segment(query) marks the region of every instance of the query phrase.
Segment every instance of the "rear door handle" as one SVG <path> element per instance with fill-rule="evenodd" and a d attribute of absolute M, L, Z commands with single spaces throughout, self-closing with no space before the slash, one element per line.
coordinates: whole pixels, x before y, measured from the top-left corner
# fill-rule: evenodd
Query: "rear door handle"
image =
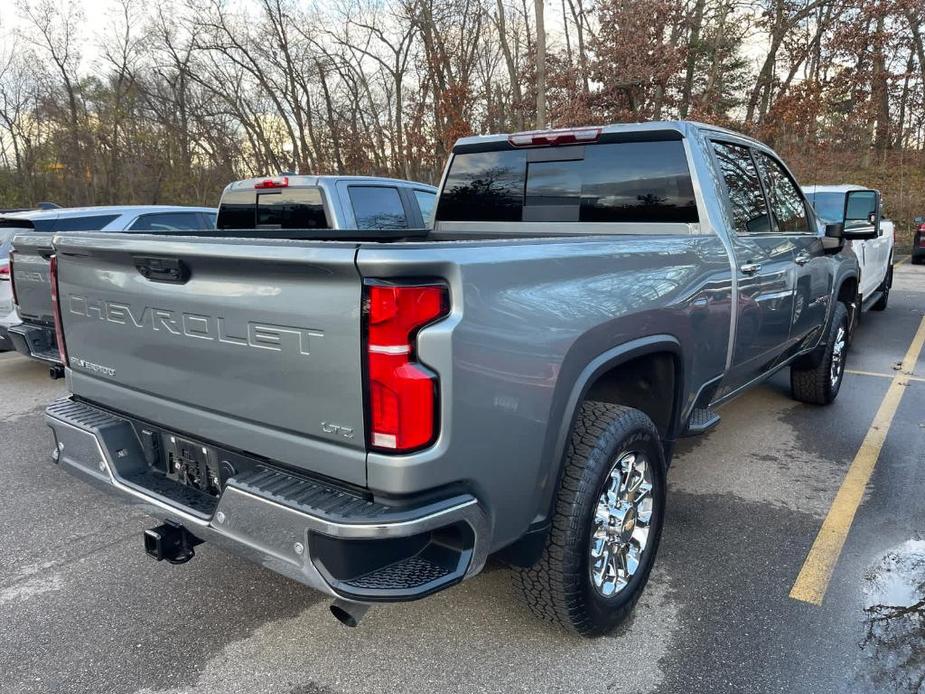
<path fill-rule="evenodd" d="M 741 265 L 739 269 L 743 274 L 748 275 L 753 275 L 760 271 L 761 267 L 760 263 L 746 263 Z"/>
<path fill-rule="evenodd" d="M 795 257 L 795 261 L 798 265 L 802 266 L 807 264 L 812 260 L 812 256 L 807 253 L 800 253 Z"/>

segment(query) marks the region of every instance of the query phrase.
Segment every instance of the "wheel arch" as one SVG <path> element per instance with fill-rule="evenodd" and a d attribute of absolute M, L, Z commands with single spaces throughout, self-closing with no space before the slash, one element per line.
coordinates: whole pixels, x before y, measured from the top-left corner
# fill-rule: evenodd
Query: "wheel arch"
<path fill-rule="evenodd" d="M 657 334 L 633 340 L 609 349 L 588 362 L 573 381 L 565 397 L 564 407 L 554 408 L 549 424 L 559 420 L 560 426 L 548 436 L 544 459 L 545 479 L 543 498 L 538 504 L 536 518 L 524 536 L 498 553 L 499 558 L 516 566 L 530 566 L 542 550 L 549 527 L 550 515 L 563 471 L 566 447 L 583 402 L 593 393 L 609 392 L 615 394 L 629 392 L 619 377 L 620 368 L 647 366 L 662 373 L 670 362 L 671 399 L 667 409 L 662 401 L 653 418 L 658 429 L 667 461 L 672 445 L 679 433 L 686 385 L 682 345 L 676 337 L 666 334 Z M 630 402 L 615 402 L 637 408 L 650 415 L 644 398 Z M 661 427 L 655 418 L 661 419 Z"/>

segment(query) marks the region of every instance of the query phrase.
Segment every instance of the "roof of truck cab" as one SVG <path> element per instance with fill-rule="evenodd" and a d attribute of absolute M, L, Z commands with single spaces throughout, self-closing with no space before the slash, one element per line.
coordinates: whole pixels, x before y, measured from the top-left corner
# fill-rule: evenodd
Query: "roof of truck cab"
<path fill-rule="evenodd" d="M 416 181 L 386 177 L 351 175 L 326 175 L 292 174 L 285 174 L 261 176 L 230 182 L 224 190 L 247 190 L 253 188 L 258 181 L 275 178 L 288 177 L 288 188 L 318 186 L 324 183 L 348 182 L 365 183 L 388 184 L 409 187 L 421 188 L 436 192 L 437 188 L 429 184 Z"/>
<path fill-rule="evenodd" d="M 154 205 L 131 205 L 129 206 L 94 206 L 59 208 L 48 210 L 34 210 L 3 214 L 3 218 L 10 219 L 41 220 L 46 219 L 63 219 L 90 215 L 135 214 L 166 212 L 199 212 L 215 214 L 216 208 L 188 206 Z"/>
<path fill-rule="evenodd" d="M 600 128 L 602 134 L 621 133 L 672 131 L 676 132 L 683 136 L 687 136 L 693 131 L 703 130 L 730 135 L 745 140 L 767 147 L 765 144 L 741 133 L 718 126 L 693 121 L 681 120 L 667 120 L 663 121 L 636 122 L 632 123 L 618 123 L 603 125 L 590 125 L 561 128 L 551 128 L 535 132 L 544 132 L 550 130 L 582 130 L 592 128 Z M 470 136 L 458 139 L 454 146 L 454 150 L 458 147 L 466 147 L 506 140 L 512 133 L 498 133 L 496 134 Z"/>

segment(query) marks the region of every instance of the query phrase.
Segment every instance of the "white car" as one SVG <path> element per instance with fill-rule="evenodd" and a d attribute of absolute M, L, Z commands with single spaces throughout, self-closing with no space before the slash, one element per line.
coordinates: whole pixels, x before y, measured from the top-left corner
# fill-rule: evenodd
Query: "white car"
<path fill-rule="evenodd" d="M 878 191 L 874 191 L 878 202 L 875 221 L 878 226 L 878 237 L 867 240 L 855 240 L 850 242 L 860 264 L 859 292 L 862 310 L 884 310 L 887 306 L 892 279 L 892 273 L 894 242 L 894 223 L 886 218 L 883 211 L 882 200 Z M 843 222 L 845 215 L 845 202 L 848 191 L 872 189 L 850 184 L 816 185 L 804 186 L 803 190 L 809 201 L 814 207 L 819 218 L 827 223 Z"/>
<path fill-rule="evenodd" d="M 77 231 L 136 231 L 140 232 L 160 230 L 199 230 L 215 228 L 216 212 L 215 208 L 157 205 L 137 205 L 133 206 L 111 206 L 41 209 L 0 214 L 0 351 L 10 350 L 17 346 L 9 335 L 9 329 L 20 325 L 21 321 L 14 306 L 9 256 L 11 241 L 15 234 L 41 232 L 55 233 Z"/>

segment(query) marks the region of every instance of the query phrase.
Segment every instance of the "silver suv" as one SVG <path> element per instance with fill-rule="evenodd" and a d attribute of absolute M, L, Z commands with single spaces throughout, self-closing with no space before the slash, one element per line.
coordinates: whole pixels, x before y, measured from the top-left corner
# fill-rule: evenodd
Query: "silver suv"
<path fill-rule="evenodd" d="M 45 349 L 43 338 L 53 337 L 47 253 L 37 252 L 21 259 L 24 271 L 21 283 L 14 286 L 10 247 L 11 239 L 20 232 L 47 236 L 47 252 L 51 250 L 51 238 L 54 233 L 84 231 L 152 232 L 157 231 L 215 229 L 215 208 L 153 205 L 62 208 L 18 212 L 0 215 L 0 350 L 16 349 L 30 357 L 54 363 L 55 350 Z"/>

